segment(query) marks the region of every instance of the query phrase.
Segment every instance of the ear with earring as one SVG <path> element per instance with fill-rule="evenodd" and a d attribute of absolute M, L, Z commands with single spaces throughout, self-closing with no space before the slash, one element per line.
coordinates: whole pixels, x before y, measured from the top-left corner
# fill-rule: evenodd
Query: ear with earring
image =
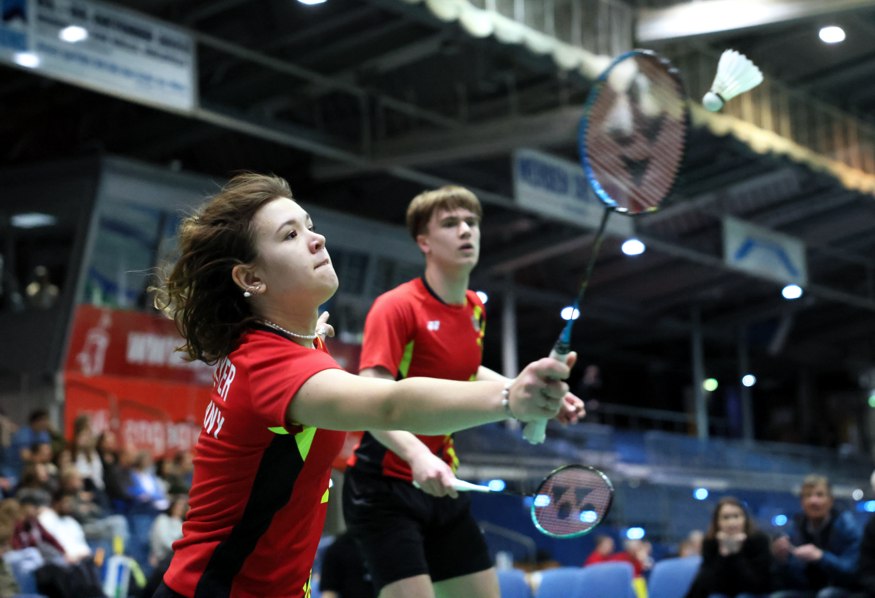
<path fill-rule="evenodd" d="M 253 295 L 252 294 L 249 290 L 245 290 L 243 293 L 243 297 L 248 299 L 249 298 Z"/>

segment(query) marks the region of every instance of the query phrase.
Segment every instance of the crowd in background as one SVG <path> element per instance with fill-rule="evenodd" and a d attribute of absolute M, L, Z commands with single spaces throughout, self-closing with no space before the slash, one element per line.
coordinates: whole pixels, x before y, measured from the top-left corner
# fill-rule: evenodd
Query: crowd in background
<path fill-rule="evenodd" d="M 192 472 L 191 452 L 180 452 L 154 463 L 150 454 L 121 446 L 111 430 L 95 435 L 86 416 L 74 421 L 72 438 L 66 439 L 51 427 L 48 412 L 35 409 L 25 425 L 17 426 L 0 415 L 3 445 L 0 466 L 0 598 L 21 592 L 21 577 L 34 579 L 35 590 L 51 598 L 105 596 L 99 570 L 111 553 L 134 553 L 152 580 L 140 579 L 141 595 L 148 596 L 170 559 L 172 542 L 181 536 Z M 759 529 L 742 501 L 726 496 L 717 503 L 707 531 L 695 531 L 678 546 L 678 556 L 701 555 L 703 562 L 686 598 L 726 596 L 786 598 L 851 598 L 875 596 L 875 517 L 863 528 L 852 514 L 836 504 L 828 479 L 813 474 L 802 481 L 799 512 L 791 518 L 784 534 L 772 539 Z M 625 540 L 620 551 L 611 536 L 601 535 L 583 566 L 620 559 L 633 565 L 639 596 L 646 595 L 645 579 L 653 565 L 652 548 L 647 540 Z M 147 538 L 132 538 L 131 519 L 139 515 L 150 522 L 145 550 L 138 553 L 127 548 Z"/>
<path fill-rule="evenodd" d="M 680 556 L 701 555 L 701 564 L 685 598 L 863 598 L 875 596 L 875 516 L 863 528 L 853 514 L 836 504 L 829 480 L 822 475 L 809 475 L 801 482 L 800 511 L 791 518 L 783 533 L 773 538 L 759 529 L 743 502 L 731 496 L 721 498 L 714 509 L 708 529 L 702 534 L 692 534 L 681 546 Z M 645 541 L 627 539 L 623 551 L 616 553 L 613 537 L 600 535 L 584 566 L 602 562 L 622 560 L 633 564 L 636 578 L 642 577 L 654 565 Z M 875 488 L 875 473 L 871 482 Z"/>
<path fill-rule="evenodd" d="M 133 450 L 120 444 L 112 430 L 95 433 L 87 416 L 75 419 L 71 438 L 67 439 L 52 427 L 48 411 L 33 410 L 25 424 L 17 426 L 4 416 L 0 416 L 3 443 L 0 452 L 0 562 L 0 598 L 31 590 L 49 597 L 89 598 L 105 595 L 102 570 L 112 555 L 128 555 L 128 566 L 134 569 L 134 578 L 144 596 L 151 595 L 147 575 L 158 578 L 169 561 L 172 543 L 182 535 L 182 523 L 188 508 L 187 498 L 193 469 L 191 452 L 178 452 L 156 463 L 149 452 Z M 133 587 L 129 593 L 136 596 L 138 587 Z M 130 529 L 142 525 L 148 529 Z"/>

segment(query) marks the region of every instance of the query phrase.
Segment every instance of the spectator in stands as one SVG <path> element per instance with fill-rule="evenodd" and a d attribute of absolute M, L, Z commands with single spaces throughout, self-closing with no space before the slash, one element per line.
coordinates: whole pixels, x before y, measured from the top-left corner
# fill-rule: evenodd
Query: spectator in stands
<path fill-rule="evenodd" d="M 168 486 L 167 490 L 168 494 L 187 494 L 191 487 L 193 469 L 192 452 L 189 450 L 183 450 L 175 453 L 172 458 L 169 460 L 165 469 L 164 479 Z"/>
<path fill-rule="evenodd" d="M 114 432 L 106 429 L 97 439 L 96 449 L 102 463 L 104 487 L 108 498 L 114 510 L 125 512 L 132 499 L 126 488 L 130 485 L 129 469 L 122 464 L 117 444 L 117 438 Z"/>
<path fill-rule="evenodd" d="M 326 550 L 324 555 L 319 586 L 323 598 L 374 598 L 376 594 L 357 546 L 351 536 L 345 532 L 338 535 Z"/>
<path fill-rule="evenodd" d="M 151 455 L 145 451 L 140 451 L 136 457 L 130 475 L 130 484 L 127 489 L 136 506 L 157 512 L 167 509 L 169 503 L 163 481 L 155 474 Z"/>
<path fill-rule="evenodd" d="M 0 407 L 0 491 L 5 498 L 11 494 L 18 476 L 17 470 L 13 470 L 9 455 L 12 444 L 12 439 L 18 428 L 17 424 L 10 419 Z"/>
<path fill-rule="evenodd" d="M 863 532 L 858 563 L 858 571 L 859 581 L 864 592 L 867 598 L 875 598 L 875 514 L 868 519 Z M 870 478 L 870 486 L 875 492 L 875 470 Z"/>
<path fill-rule="evenodd" d="M 697 556 L 702 556 L 703 545 L 705 534 L 702 530 L 695 529 L 697 530 L 691 530 L 685 539 L 679 544 L 678 555 L 680 557 Z"/>
<path fill-rule="evenodd" d="M 44 443 L 52 443 L 52 438 L 50 432 L 50 421 L 48 412 L 44 409 L 36 409 L 31 412 L 28 425 L 20 427 L 12 437 L 8 457 L 8 464 L 12 473 L 16 475 L 21 475 L 24 465 L 33 460 L 32 449 L 34 445 Z"/>
<path fill-rule="evenodd" d="M 111 542 L 118 537 L 126 546 L 130 535 L 127 520 L 123 515 L 112 514 L 107 503 L 98 500 L 98 494 L 86 489 L 80 474 L 73 466 L 69 466 L 61 475 L 61 491 L 69 500 L 70 515 L 80 523 L 88 540 L 105 540 Z"/>
<path fill-rule="evenodd" d="M 703 542 L 702 551 L 702 563 L 695 579 L 685 598 L 706 598 L 711 595 L 747 597 L 766 594 L 771 590 L 771 571 L 772 561 L 769 537 L 756 528 L 743 504 L 735 497 L 724 497 L 717 504 Z"/>
<path fill-rule="evenodd" d="M 49 494 L 43 490 L 34 488 L 27 488 L 20 491 L 17 495 L 17 500 L 21 508 L 21 512 L 14 529 L 12 540 L 12 547 L 16 550 L 32 547 L 38 550 L 44 562 L 62 565 L 66 562 L 64 548 L 56 538 L 44 528 L 38 517 L 40 511 L 50 505 L 51 498 Z"/>
<path fill-rule="evenodd" d="M 774 584 L 779 591 L 773 594 L 771 598 L 844 598 L 852 595 L 852 590 L 857 587 L 856 568 L 862 533 L 852 514 L 835 507 L 830 483 L 825 476 L 809 475 L 804 479 L 801 490 L 801 504 L 802 512 L 795 515 L 790 525 L 789 535 L 781 536 L 772 542 L 772 551 L 776 561 Z"/>
<path fill-rule="evenodd" d="M 182 524 L 189 507 L 187 497 L 183 495 L 175 495 L 166 511 L 158 515 L 153 522 L 149 534 L 149 543 L 150 549 L 149 562 L 154 568 L 164 559 L 172 554 L 172 543 L 182 537 Z"/>
<path fill-rule="evenodd" d="M 31 461 L 26 464 L 21 474 L 20 481 L 15 491 L 16 497 L 22 489 L 39 489 L 51 496 L 58 487 L 57 479 L 51 477 L 45 463 Z"/>
<path fill-rule="evenodd" d="M 12 539 L 15 527 L 20 516 L 21 508 L 17 501 L 13 499 L 5 499 L 0 502 L 0 558 L 0 593 L 0 597 L 12 597 L 21 593 L 19 585 L 16 580 L 10 565 L 6 562 L 7 557 L 11 561 L 15 560 L 12 554 Z"/>
<path fill-rule="evenodd" d="M 615 541 L 611 536 L 603 534 L 595 536 L 595 545 L 593 550 L 584 562 L 583 566 L 615 560 Z"/>
<path fill-rule="evenodd" d="M 80 474 L 86 489 L 94 492 L 105 493 L 105 486 L 102 462 L 96 447 L 96 440 L 89 423 L 76 432 L 73 440 L 71 454 L 73 464 Z"/>

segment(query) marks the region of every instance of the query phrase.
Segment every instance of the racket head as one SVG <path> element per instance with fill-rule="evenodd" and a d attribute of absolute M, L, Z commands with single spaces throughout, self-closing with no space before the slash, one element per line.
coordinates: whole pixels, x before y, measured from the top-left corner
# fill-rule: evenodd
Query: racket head
<path fill-rule="evenodd" d="M 608 477 L 603 472 L 585 465 L 572 464 L 560 467 L 547 474 L 532 497 L 531 516 L 534 524 L 539 531 L 553 538 L 573 538 L 588 534 L 600 524 L 608 514 L 613 500 L 614 488 Z"/>
<path fill-rule="evenodd" d="M 596 196 L 607 208 L 632 215 L 656 210 L 672 190 L 683 160 L 689 122 L 687 95 L 678 71 L 665 59 L 649 50 L 632 50 L 617 57 L 594 83 L 589 93 L 579 128 L 578 141 L 579 156 L 586 177 Z"/>

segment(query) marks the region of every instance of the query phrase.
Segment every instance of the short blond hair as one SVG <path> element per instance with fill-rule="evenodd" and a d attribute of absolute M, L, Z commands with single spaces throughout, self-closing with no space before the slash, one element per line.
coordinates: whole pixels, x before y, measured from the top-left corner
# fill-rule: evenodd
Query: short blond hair
<path fill-rule="evenodd" d="M 408 230 L 415 241 L 417 236 L 426 232 L 428 224 L 433 214 L 440 210 L 451 210 L 459 208 L 466 209 L 475 214 L 478 218 L 482 220 L 482 207 L 478 198 L 473 192 L 461 186 L 449 185 L 436 189 L 423 192 L 412 199 L 406 212 L 406 222 Z"/>

